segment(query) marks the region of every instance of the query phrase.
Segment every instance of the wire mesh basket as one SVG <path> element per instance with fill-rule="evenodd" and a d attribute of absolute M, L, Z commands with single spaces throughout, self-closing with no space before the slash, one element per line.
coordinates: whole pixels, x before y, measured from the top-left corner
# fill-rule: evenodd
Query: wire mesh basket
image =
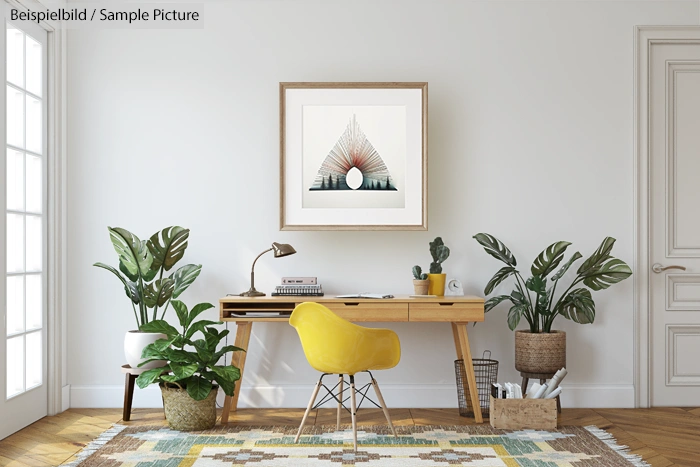
<path fill-rule="evenodd" d="M 472 360 L 478 392 L 482 415 L 486 417 L 489 416 L 490 398 L 490 388 L 492 384 L 497 382 L 498 366 L 498 361 L 491 359 L 491 352 L 487 350 L 483 352 L 482 358 L 476 358 Z M 460 416 L 470 417 L 474 415 L 472 403 L 468 388 L 466 372 L 463 359 L 455 360 L 455 369 L 456 375 L 459 410 Z"/>

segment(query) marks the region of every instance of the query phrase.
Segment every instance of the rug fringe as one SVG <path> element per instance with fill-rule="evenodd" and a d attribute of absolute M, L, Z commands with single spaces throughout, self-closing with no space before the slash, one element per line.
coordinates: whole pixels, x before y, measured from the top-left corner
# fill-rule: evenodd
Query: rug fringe
<path fill-rule="evenodd" d="M 69 463 L 61 464 L 61 467 L 76 467 L 92 454 L 94 453 L 111 440 L 128 426 L 115 424 L 110 428 L 105 431 L 98 437 L 87 445 L 77 454 L 77 458 Z"/>
<path fill-rule="evenodd" d="M 586 426 L 585 429 L 591 433 L 626 460 L 636 467 L 651 467 L 650 464 L 644 461 L 641 456 L 629 453 L 629 448 L 630 447 L 618 444 L 614 436 L 603 429 L 593 426 Z"/>

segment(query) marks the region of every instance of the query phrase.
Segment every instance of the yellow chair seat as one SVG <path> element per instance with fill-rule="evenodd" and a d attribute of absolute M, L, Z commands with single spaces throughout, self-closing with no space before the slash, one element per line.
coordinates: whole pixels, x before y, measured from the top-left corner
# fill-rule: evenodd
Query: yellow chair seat
<path fill-rule="evenodd" d="M 400 359 L 400 345 L 398 337 L 394 331 L 386 329 L 365 328 L 344 320 L 319 303 L 306 302 L 297 306 L 290 317 L 290 323 L 298 332 L 306 358 L 313 368 L 323 373 L 353 375 L 361 371 L 387 369 L 395 367 Z"/>

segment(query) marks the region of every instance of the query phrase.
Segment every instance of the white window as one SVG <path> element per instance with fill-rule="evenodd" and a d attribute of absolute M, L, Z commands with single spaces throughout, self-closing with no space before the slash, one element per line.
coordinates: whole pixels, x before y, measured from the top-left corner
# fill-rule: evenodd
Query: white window
<path fill-rule="evenodd" d="M 6 23 L 6 54 L 5 105 L 6 109 L 5 148 L 6 154 L 5 233 L 5 298 L 6 306 L 5 353 L 6 399 L 14 398 L 44 384 L 45 366 L 45 340 L 44 336 L 46 297 L 45 259 L 46 255 L 46 143 L 45 48 L 42 42 L 10 23 Z"/>

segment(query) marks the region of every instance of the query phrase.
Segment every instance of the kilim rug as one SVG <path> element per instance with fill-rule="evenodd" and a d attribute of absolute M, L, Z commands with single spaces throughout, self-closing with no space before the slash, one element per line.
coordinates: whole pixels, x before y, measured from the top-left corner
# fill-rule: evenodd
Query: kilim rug
<path fill-rule="evenodd" d="M 523 430 L 519 431 L 496 430 L 487 425 L 477 426 L 426 426 L 396 427 L 398 438 L 394 438 L 386 426 L 364 427 L 358 433 L 358 451 L 353 452 L 352 430 L 336 431 L 334 427 L 307 427 L 298 444 L 293 444 L 297 427 L 270 427 L 218 426 L 211 430 L 196 432 L 178 432 L 165 427 L 115 425 L 81 452 L 76 461 L 63 465 L 73 467 L 222 467 L 226 466 L 265 467 L 313 467 L 354 465 L 372 467 L 476 466 L 575 467 L 649 466 L 637 456 L 629 454 L 625 447 L 617 445 L 611 435 L 595 427 L 562 427 L 556 431 Z"/>

